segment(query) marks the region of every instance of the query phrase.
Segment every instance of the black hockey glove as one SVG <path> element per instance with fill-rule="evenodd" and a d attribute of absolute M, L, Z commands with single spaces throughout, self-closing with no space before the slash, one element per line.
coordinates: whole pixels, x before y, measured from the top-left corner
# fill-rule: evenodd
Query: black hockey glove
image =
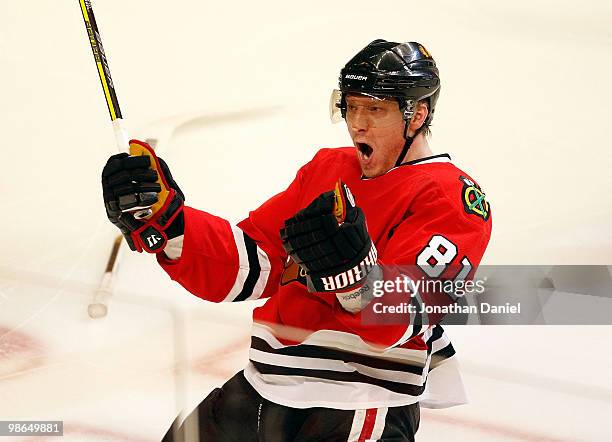
<path fill-rule="evenodd" d="M 283 246 L 292 259 L 306 271 L 308 288 L 312 292 L 338 292 L 353 289 L 363 283 L 367 275 L 376 263 L 377 259 L 376 250 L 367 231 L 365 216 L 362 210 L 355 205 L 354 199 L 346 185 L 339 181 L 335 190 L 323 193 L 304 209 L 299 211 L 295 216 L 285 221 L 284 228 L 280 230 Z"/>
<path fill-rule="evenodd" d="M 131 249 L 140 252 L 159 253 L 163 250 L 168 240 L 183 234 L 184 230 L 183 206 L 184 194 L 173 179 L 166 163 L 155 155 L 154 151 L 148 144 L 133 139 L 130 143 L 130 155 L 123 153 L 111 156 L 108 160 L 102 172 L 102 181 L 103 195 L 107 216 L 112 223 L 120 229 Z M 133 214 L 148 209 L 151 213 L 143 219 L 137 219 Z"/>

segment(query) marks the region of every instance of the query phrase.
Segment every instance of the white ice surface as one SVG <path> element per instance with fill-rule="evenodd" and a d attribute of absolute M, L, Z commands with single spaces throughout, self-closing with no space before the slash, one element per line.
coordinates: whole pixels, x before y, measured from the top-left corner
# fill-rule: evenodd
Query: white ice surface
<path fill-rule="evenodd" d="M 434 121 L 432 146 L 436 152 L 446 152 L 481 182 L 493 207 L 494 233 L 484 262 L 491 264 L 612 264 L 612 169 L 610 107 L 612 100 L 612 2 L 592 0 L 385 2 L 226 2 L 107 0 L 93 3 L 124 115 L 133 134 L 163 137 L 163 153 L 190 204 L 235 221 L 289 183 L 296 171 L 320 147 L 350 144 L 345 127 L 328 123 L 327 102 L 342 63 L 373 38 L 420 41 L 431 51 L 441 70 L 443 86 Z M 99 184 L 100 169 L 114 149 L 114 141 L 77 2 L 6 2 L 0 15 L 0 95 L 2 99 L 0 177 L 0 420 L 64 420 L 67 441 L 158 441 L 178 410 L 192 407 L 246 363 L 250 306 L 216 306 L 196 299 L 173 284 L 148 256 L 125 253 L 106 319 L 91 321 L 85 311 L 103 272 L 115 233 L 105 219 Z M 611 439 L 612 386 L 609 327 L 488 327 L 455 327 L 450 332 L 462 363 L 471 404 L 453 409 L 424 411 L 418 441 L 607 441 Z M 181 115 L 199 118 L 171 135 Z"/>

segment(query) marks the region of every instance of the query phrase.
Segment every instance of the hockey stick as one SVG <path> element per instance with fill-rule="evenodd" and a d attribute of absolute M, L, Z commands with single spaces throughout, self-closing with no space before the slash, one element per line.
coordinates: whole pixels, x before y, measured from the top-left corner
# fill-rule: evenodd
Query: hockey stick
<path fill-rule="evenodd" d="M 104 95 L 111 119 L 117 145 L 119 152 L 127 152 L 129 149 L 127 133 L 123 126 L 122 116 L 107 60 L 102 43 L 90 0 L 79 0 L 81 10 Z M 92 301 L 88 306 L 88 313 L 91 318 L 99 318 L 107 315 L 107 299 L 111 292 L 119 254 L 123 238 L 120 234 L 115 240 L 102 280 L 93 297 Z"/>
<path fill-rule="evenodd" d="M 127 133 L 123 125 L 123 119 L 107 59 L 103 46 L 100 33 L 95 18 L 90 0 L 78 0 L 81 10 L 104 95 L 111 119 L 117 146 L 120 152 L 128 152 L 132 155 L 146 155 L 151 156 L 147 151 L 139 146 L 130 146 Z M 88 313 L 91 318 L 99 318 L 107 315 L 107 306 L 106 301 L 111 292 L 122 242 L 122 235 L 115 240 L 107 266 L 100 285 L 96 291 L 92 301 L 88 307 Z M 137 218 L 144 218 L 154 213 L 151 208 L 145 207 L 133 212 L 133 216 Z M 161 207 L 166 199 L 160 196 L 160 200 L 152 207 Z M 158 182 L 162 187 L 162 191 L 167 190 L 159 178 Z"/>

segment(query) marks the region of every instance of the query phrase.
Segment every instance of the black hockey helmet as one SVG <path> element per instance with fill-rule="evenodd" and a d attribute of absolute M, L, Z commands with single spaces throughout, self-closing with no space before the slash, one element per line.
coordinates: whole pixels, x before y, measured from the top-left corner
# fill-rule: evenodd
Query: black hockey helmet
<path fill-rule="evenodd" d="M 376 97 L 397 99 L 405 122 L 404 136 L 407 140 L 404 149 L 396 161 L 399 166 L 414 139 L 408 136 L 408 125 L 419 100 L 427 100 L 429 113 L 419 132 L 431 123 L 440 91 L 440 76 L 434 59 L 422 45 L 416 42 L 398 43 L 380 39 L 373 41 L 355 55 L 341 70 L 339 82 L 340 90 L 335 90 L 331 99 L 330 106 L 332 121 L 338 121 L 342 118 L 346 118 L 346 94 L 355 93 Z"/>

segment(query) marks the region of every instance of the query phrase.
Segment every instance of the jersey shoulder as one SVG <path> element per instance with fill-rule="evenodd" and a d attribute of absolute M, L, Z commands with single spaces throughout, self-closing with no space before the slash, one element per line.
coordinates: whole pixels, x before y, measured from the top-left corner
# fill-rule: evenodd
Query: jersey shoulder
<path fill-rule="evenodd" d="M 491 212 L 491 208 L 486 196 L 485 192 L 478 182 L 468 173 L 454 165 L 449 158 L 449 161 L 425 162 L 413 164 L 411 171 L 418 175 L 418 179 L 420 186 L 427 187 L 435 187 L 459 211 L 464 213 L 468 219 L 490 222 Z"/>

